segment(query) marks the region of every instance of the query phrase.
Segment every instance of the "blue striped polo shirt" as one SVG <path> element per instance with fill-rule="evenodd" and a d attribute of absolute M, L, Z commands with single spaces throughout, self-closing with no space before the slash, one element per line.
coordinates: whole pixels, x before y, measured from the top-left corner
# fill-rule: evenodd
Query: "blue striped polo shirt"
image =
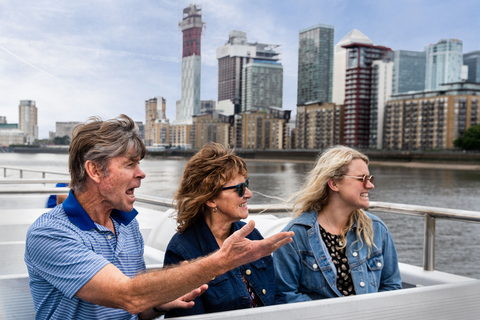
<path fill-rule="evenodd" d="M 109 308 L 93 304 L 77 298 L 75 295 L 92 277 L 109 263 L 113 264 L 127 276 L 132 277 L 141 271 L 145 270 L 145 263 L 143 258 L 144 242 L 136 219 L 137 211 L 126 212 L 113 210 L 111 216 L 117 236 L 109 229 L 94 222 L 78 202 L 72 191 L 64 202 L 38 218 L 27 231 L 25 259 L 29 274 L 30 288 L 34 303 L 37 319 L 138 319 L 137 315 L 132 315 L 121 309 Z"/>

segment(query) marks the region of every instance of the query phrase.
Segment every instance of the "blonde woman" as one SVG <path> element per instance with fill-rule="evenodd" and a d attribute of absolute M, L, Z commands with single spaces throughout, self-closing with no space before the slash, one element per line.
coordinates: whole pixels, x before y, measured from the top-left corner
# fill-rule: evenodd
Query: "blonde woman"
<path fill-rule="evenodd" d="M 401 289 L 401 281 L 396 250 L 390 233 L 384 223 L 377 217 L 364 211 L 369 205 L 369 193 L 374 187 L 373 178 L 368 169 L 368 158 L 363 154 L 353 149 L 343 146 L 335 146 L 325 151 L 319 158 L 314 169 L 310 173 L 303 189 L 297 193 L 293 209 L 294 218 L 283 230 L 294 231 L 295 235 L 292 242 L 274 252 L 274 261 L 277 283 L 280 289 L 286 294 L 287 302 L 295 302 Z"/>

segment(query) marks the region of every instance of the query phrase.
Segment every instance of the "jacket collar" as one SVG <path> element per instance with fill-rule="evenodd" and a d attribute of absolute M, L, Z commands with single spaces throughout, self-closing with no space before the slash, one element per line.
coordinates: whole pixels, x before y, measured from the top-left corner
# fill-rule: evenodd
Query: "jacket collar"
<path fill-rule="evenodd" d="M 88 214 L 79 203 L 71 189 L 67 198 L 62 204 L 65 212 L 69 220 L 79 228 L 84 231 L 90 230 L 96 228 L 95 222 L 92 220 Z M 134 208 L 131 212 L 126 212 L 114 209 L 111 213 L 111 217 L 120 224 L 127 225 L 135 218 L 138 213 Z"/>
<path fill-rule="evenodd" d="M 199 241 L 202 253 L 202 254 L 206 255 L 219 249 L 218 244 L 214 236 L 205 220 L 203 216 L 200 216 L 194 224 L 193 226 L 195 231 L 196 236 Z M 237 222 L 232 223 L 231 232 L 232 233 L 236 231 L 242 227 L 241 223 Z"/>
<path fill-rule="evenodd" d="M 299 216 L 295 222 L 295 224 L 300 224 L 305 225 L 311 227 L 318 223 L 317 215 L 317 211 L 313 210 L 312 211 L 308 211 L 303 213 Z M 357 221 L 355 220 L 353 224 L 351 229 L 353 229 L 357 227 Z"/>

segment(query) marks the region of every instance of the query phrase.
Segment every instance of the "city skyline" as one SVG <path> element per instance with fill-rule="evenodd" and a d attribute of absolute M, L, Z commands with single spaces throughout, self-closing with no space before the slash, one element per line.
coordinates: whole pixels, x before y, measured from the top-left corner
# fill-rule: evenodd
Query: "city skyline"
<path fill-rule="evenodd" d="M 394 3 L 378 1 L 298 1 L 294 2 L 280 1 L 146 1 L 139 4 L 133 1 L 113 2 L 84 1 L 80 3 L 60 3 L 48 0 L 15 2 L 8 0 L 0 4 L 2 23 L 0 27 L 0 71 L 2 75 L 0 95 L 0 116 L 6 116 L 8 123 L 18 123 L 18 105 L 21 100 L 34 100 L 38 109 L 39 138 L 48 138 L 48 131 L 55 131 L 55 121 L 84 121 L 91 116 L 100 116 L 105 119 L 125 113 L 137 121 L 145 121 L 145 101 L 161 95 L 167 99 L 167 118 L 175 120 L 175 101 L 180 99 L 182 39 L 178 24 L 182 20 L 182 9 L 193 3 L 201 5 L 203 20 L 208 24 L 202 36 L 202 65 L 201 100 L 216 100 L 218 83 L 216 49 L 224 44 L 231 30 L 246 31 L 250 42 L 280 44 L 281 62 L 284 67 L 284 87 L 283 108 L 296 112 L 298 52 L 298 31 L 320 23 L 335 26 L 334 45 L 353 29 L 358 29 L 378 45 L 398 50 L 423 51 L 425 46 L 435 43 L 442 39 L 455 38 L 463 41 L 463 54 L 480 49 L 476 32 L 480 23 L 474 16 L 480 4 L 463 1 L 398 1 Z"/>

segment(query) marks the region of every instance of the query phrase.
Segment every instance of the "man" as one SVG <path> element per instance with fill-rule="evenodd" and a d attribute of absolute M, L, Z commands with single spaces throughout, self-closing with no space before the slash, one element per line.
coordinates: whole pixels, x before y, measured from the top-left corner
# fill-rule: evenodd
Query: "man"
<path fill-rule="evenodd" d="M 63 203 L 40 217 L 30 228 L 27 234 L 25 260 L 29 271 L 31 292 L 33 297 L 37 319 L 150 319 L 160 316 L 163 312 L 172 308 L 190 308 L 194 304 L 192 300 L 207 289 L 206 283 L 215 277 L 239 266 L 270 254 L 281 246 L 291 241 L 292 233 L 280 233 L 261 241 L 251 241 L 245 238 L 254 228 L 254 223 L 250 223 L 227 239 L 221 249 L 209 256 L 174 267 L 144 272 L 143 248 L 144 244 L 136 218 L 137 212 L 133 207 L 135 199 L 134 190 L 139 187 L 145 174 L 139 167 L 139 161 L 145 157 L 146 149 L 138 134 L 138 129 L 132 119 L 122 114 L 117 118 L 105 121 L 94 118 L 75 128 L 69 150 L 69 168 L 71 175 L 71 191 Z"/>

